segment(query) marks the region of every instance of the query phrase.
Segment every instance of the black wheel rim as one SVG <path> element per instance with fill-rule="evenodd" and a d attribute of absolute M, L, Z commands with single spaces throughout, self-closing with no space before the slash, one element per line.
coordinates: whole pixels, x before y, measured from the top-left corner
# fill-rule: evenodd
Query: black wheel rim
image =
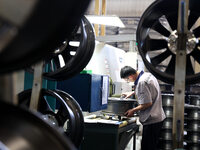
<path fill-rule="evenodd" d="M 67 134 L 70 139 L 74 139 L 74 138 L 76 135 L 76 124 L 77 124 L 74 112 L 73 111 L 71 108 L 65 101 L 57 92 L 50 90 L 42 89 L 41 94 L 41 96 L 39 102 L 38 112 L 42 113 L 43 115 L 47 115 L 55 117 L 57 123 L 58 121 L 58 126 L 63 127 L 64 127 L 66 121 L 68 120 L 69 124 L 68 130 L 64 132 Z M 19 101 L 19 105 L 23 107 L 29 107 L 31 95 L 31 89 L 29 89 L 18 94 Z M 45 96 L 50 96 L 56 98 L 56 101 L 59 107 L 58 111 L 56 113 L 55 111 L 51 109 L 46 100 Z"/>
<path fill-rule="evenodd" d="M 90 1 L 91 0 L 87 0 L 83 1 L 79 0 L 68 1 L 64 0 L 57 1 L 51 0 L 44 0 L 42 1 L 38 1 L 33 8 L 27 20 L 22 24 L 16 27 L 18 30 L 16 36 L 10 41 L 1 49 L 0 58 L 0 69 L 1 67 L 0 73 L 3 73 L 20 69 L 27 67 L 31 65 L 36 62 L 45 58 L 49 58 L 51 52 L 59 46 L 64 39 L 68 38 L 71 33 L 76 25 L 80 23 L 80 20 Z M 19 9 L 21 10 L 21 6 Z M 0 18 L 0 22 L 2 21 Z M 1 25 L 0 28 L 1 31 Z"/>
<path fill-rule="evenodd" d="M 75 31 L 72 35 L 68 40 L 66 40 L 64 51 L 63 49 L 58 53 L 53 55 L 51 59 L 51 60 L 48 61 L 51 67 L 49 72 L 48 73 L 44 73 L 44 77 L 55 80 L 64 80 L 77 74 L 83 70 L 86 66 L 91 58 L 93 54 L 95 45 L 95 37 L 92 25 L 90 23 L 86 18 L 87 17 L 83 17 L 81 20 L 81 24 L 79 30 L 77 27 Z M 72 42 L 79 42 L 79 46 L 74 46 L 70 44 Z M 62 58 L 64 63 L 62 66 L 60 58 L 61 60 Z"/>
<path fill-rule="evenodd" d="M 175 63 L 176 57 L 176 51 L 175 53 L 176 46 L 173 42 L 173 38 L 176 37 L 176 33 L 178 16 L 178 0 L 157 0 L 149 6 L 142 16 L 137 29 L 137 39 L 139 52 L 147 69 L 159 79 L 165 82 L 174 84 Z M 200 15 L 200 10 L 196 7 L 200 6 L 200 1 L 190 0 L 189 8 L 188 27 L 189 31 L 188 36 L 187 54 L 186 72 L 186 83 L 189 84 L 200 82 L 200 73 L 194 71 L 194 67 L 193 60 L 200 64 L 200 51 L 198 39 L 200 36 L 200 26 L 194 26 Z M 167 65 L 165 66 L 161 65 L 164 61 Z M 188 42 L 189 40 L 193 42 Z"/>
<path fill-rule="evenodd" d="M 63 136 L 63 132 L 57 128 L 52 128 L 52 126 L 44 121 L 38 113 L 29 111 L 29 110 L 21 108 L 5 103 L 1 100 L 0 101 L 0 115 L 1 119 L 0 130 L 1 148 L 5 149 L 3 146 L 5 145 L 8 149 L 29 149 L 33 150 L 44 149 L 55 150 L 53 149 L 64 150 L 74 150 L 76 149 L 69 139 L 69 138 Z M 24 144 L 18 144 L 17 148 L 16 147 L 16 140 L 17 138 L 18 142 L 22 142 Z"/>
<path fill-rule="evenodd" d="M 56 92 L 60 94 L 62 97 L 63 95 L 63 99 L 65 99 L 66 103 L 70 106 L 73 111 L 75 115 L 76 125 L 76 132 L 74 138 L 75 139 L 71 139 L 75 145 L 75 146 L 79 147 L 83 139 L 84 125 L 84 118 L 82 112 L 82 110 L 79 104 L 78 103 L 72 96 L 65 92 L 60 90 L 56 90 Z"/>

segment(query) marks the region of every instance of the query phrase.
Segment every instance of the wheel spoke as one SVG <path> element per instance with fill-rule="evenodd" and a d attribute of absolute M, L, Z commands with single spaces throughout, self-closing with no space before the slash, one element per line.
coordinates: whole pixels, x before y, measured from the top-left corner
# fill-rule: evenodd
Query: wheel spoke
<path fill-rule="evenodd" d="M 55 115 L 54 111 L 52 109 L 48 103 L 46 97 L 45 96 L 41 96 L 40 98 L 39 105 L 39 111 L 44 114 L 50 114 Z"/>
<path fill-rule="evenodd" d="M 81 33 L 75 33 L 77 34 L 73 35 L 71 39 L 74 41 L 81 41 L 82 36 Z"/>
<path fill-rule="evenodd" d="M 71 55 L 70 52 L 77 52 L 78 48 L 78 47 L 68 45 L 67 48 L 67 50 L 63 51 L 62 54 L 63 58 L 65 62 L 66 65 L 69 61 L 71 59 L 75 56 L 73 55 Z"/>
<path fill-rule="evenodd" d="M 195 60 L 196 61 L 200 64 L 200 51 L 197 47 L 192 51 L 191 55 Z"/>
<path fill-rule="evenodd" d="M 190 14 L 188 18 L 188 29 L 190 29 L 195 23 L 199 17 L 199 15 L 193 12 L 190 12 Z"/>
<path fill-rule="evenodd" d="M 62 55 L 65 63 L 67 65 L 70 59 L 74 58 L 72 57 L 74 56 L 70 55 L 70 51 L 63 51 Z"/>
<path fill-rule="evenodd" d="M 69 117 L 66 111 L 65 110 L 64 108 L 63 110 L 63 106 L 60 106 L 59 110 L 58 108 L 58 111 L 55 116 L 56 116 L 56 118 L 59 124 L 59 126 L 63 126 L 65 122 Z"/>
<path fill-rule="evenodd" d="M 68 51 L 77 51 L 78 47 L 74 46 L 68 45 L 67 48 Z"/>
<path fill-rule="evenodd" d="M 151 39 L 147 42 L 149 42 L 149 47 L 151 51 L 154 50 L 159 50 L 165 48 L 167 48 L 167 41 L 162 39 Z"/>
<path fill-rule="evenodd" d="M 58 69 L 61 67 L 60 64 L 59 58 L 57 56 L 53 58 L 54 65 L 55 67 L 53 68 Z"/>
<path fill-rule="evenodd" d="M 168 22 L 172 30 L 176 30 L 177 28 L 178 12 L 176 12 L 174 13 L 169 15 L 167 14 L 165 15 L 167 20 L 168 20 Z"/>
<path fill-rule="evenodd" d="M 159 21 L 158 23 L 156 23 L 153 27 L 152 25 L 152 29 L 156 31 L 162 35 L 168 37 L 169 37 L 170 33 Z"/>
<path fill-rule="evenodd" d="M 175 71 L 175 55 L 172 55 L 172 57 L 169 64 L 168 65 L 165 71 L 166 73 L 174 75 Z"/>
<path fill-rule="evenodd" d="M 186 71 L 186 75 L 193 75 L 194 74 L 194 70 L 192 65 L 191 60 L 189 55 L 187 55 L 187 61 L 185 62 L 187 62 L 186 66 L 187 70 Z"/>
<path fill-rule="evenodd" d="M 166 59 L 166 58 L 170 56 L 171 52 L 168 50 L 166 50 L 166 51 L 156 56 L 151 59 L 151 64 L 152 62 L 153 66 L 156 66 Z"/>
<path fill-rule="evenodd" d="M 200 1 L 196 0 L 189 0 L 189 5 L 190 11 L 199 12 Z"/>
<path fill-rule="evenodd" d="M 195 36 L 195 37 L 199 37 L 200 35 L 200 26 L 196 28 L 193 30 L 193 32 Z"/>

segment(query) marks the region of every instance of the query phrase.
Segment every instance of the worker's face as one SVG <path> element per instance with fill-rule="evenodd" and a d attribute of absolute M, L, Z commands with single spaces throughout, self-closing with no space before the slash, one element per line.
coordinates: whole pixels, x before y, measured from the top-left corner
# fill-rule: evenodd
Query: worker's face
<path fill-rule="evenodd" d="M 136 79 L 136 75 L 130 75 L 127 77 L 123 79 L 127 82 L 134 82 Z"/>

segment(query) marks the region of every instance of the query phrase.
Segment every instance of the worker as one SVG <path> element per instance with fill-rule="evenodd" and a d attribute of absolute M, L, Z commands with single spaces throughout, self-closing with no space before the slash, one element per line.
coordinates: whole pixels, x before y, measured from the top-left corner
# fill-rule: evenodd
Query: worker
<path fill-rule="evenodd" d="M 135 91 L 132 91 L 128 93 L 123 93 L 123 94 L 126 98 L 130 97 L 135 94 L 135 96 L 138 101 L 138 106 L 134 108 L 130 109 L 126 112 L 125 111 L 125 116 L 129 117 L 133 116 L 135 112 L 139 112 L 139 120 L 143 126 L 142 139 L 141 146 L 141 150 L 156 150 L 158 149 L 158 145 L 159 137 L 164 119 L 166 118 L 164 111 L 162 107 L 162 100 L 161 93 L 158 81 L 157 80 L 151 73 L 142 71 L 138 71 L 133 68 L 129 66 L 126 66 L 121 69 L 120 74 L 121 78 L 128 82 L 134 82 L 135 87 Z"/>

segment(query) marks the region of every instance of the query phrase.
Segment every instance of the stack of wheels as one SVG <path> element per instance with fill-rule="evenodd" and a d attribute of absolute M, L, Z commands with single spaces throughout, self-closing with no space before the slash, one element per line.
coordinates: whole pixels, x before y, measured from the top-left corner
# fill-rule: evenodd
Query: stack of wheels
<path fill-rule="evenodd" d="M 186 106 L 185 104 L 184 126 L 184 147 L 189 150 L 195 150 L 199 149 L 200 143 L 200 104 L 200 96 L 198 95 L 186 95 L 185 100 Z M 159 148 L 163 150 L 168 150 L 173 149 L 172 135 L 173 121 L 173 103 L 174 95 L 172 94 L 166 93 L 162 93 L 162 100 L 163 108 L 165 112 L 166 116 L 166 118 L 164 121 L 162 129 L 162 134 L 160 135 Z"/>
<path fill-rule="evenodd" d="M 71 33 L 77 28 L 83 15 L 89 4 L 90 0 L 61 0 L 57 1 L 53 0 L 46 0 L 38 1 L 34 0 L 24 1 L 19 0 L 13 1 L 11 0 L 1 1 L 0 10 L 0 73 L 6 73 L 29 67 L 35 63 L 42 60 L 48 60 L 52 58 L 52 53 L 55 54 L 55 50 L 67 39 L 71 39 Z M 53 112 L 45 101 L 43 101 L 41 106 L 44 110 L 46 114 L 41 117 L 38 113 L 31 112 L 27 109 L 7 104 L 0 101 L 0 116 L 1 120 L 0 129 L 0 144 L 2 149 L 10 149 L 14 150 L 21 149 L 27 149 L 36 150 L 40 149 L 59 150 L 75 150 L 76 148 L 67 136 L 63 136 L 62 133 L 55 124 L 62 126 L 64 121 L 63 119 L 69 119 L 74 120 L 69 122 L 70 131 L 65 130 L 65 134 L 69 134 L 76 146 L 80 143 L 81 139 L 77 137 L 79 133 L 79 137 L 83 137 L 81 132 L 83 127 L 82 123 L 83 121 L 79 106 L 69 95 L 59 92 L 62 100 L 61 110 L 56 113 Z M 88 40 L 84 41 L 85 37 L 91 38 L 87 33 L 87 29 L 84 29 L 83 35 L 77 38 L 85 42 L 82 47 L 84 49 L 92 49 L 87 42 Z M 69 61 L 73 61 L 73 59 L 69 58 L 71 55 L 66 59 Z M 77 50 L 70 47 L 70 51 Z M 84 54 L 79 57 L 86 57 Z M 47 92 L 50 96 L 52 93 Z M 67 107 L 68 112 L 66 111 L 65 107 Z M 77 119 L 79 127 L 77 127 Z M 46 118 L 48 122 L 44 121 Z M 78 68 L 82 68 L 79 65 Z"/>
<path fill-rule="evenodd" d="M 66 137 L 69 137 L 76 147 L 79 147 L 83 138 L 83 133 L 84 123 L 83 116 L 81 108 L 74 98 L 68 94 L 62 91 L 58 90 L 52 90 L 42 89 L 41 91 L 41 95 L 39 100 L 39 104 L 38 111 L 42 114 L 42 118 L 51 124 L 52 126 L 57 127 L 61 127 L 65 133 Z M 23 107 L 29 108 L 32 90 L 30 89 L 19 93 L 18 97 L 19 99 L 19 104 L 22 108 Z M 56 105 L 55 110 L 50 107 L 46 98 L 50 96 L 51 98 L 52 96 L 51 100 L 56 98 Z"/>
<path fill-rule="evenodd" d="M 186 124 L 185 125 L 185 129 L 187 132 L 187 136 L 186 134 L 184 138 L 187 145 L 184 147 L 187 149 L 196 150 L 200 148 L 200 96 L 198 95 L 191 95 L 189 96 L 190 106 L 186 107 L 185 106 L 185 111 L 186 115 L 185 120 Z"/>
<path fill-rule="evenodd" d="M 173 106 L 174 94 L 164 93 L 162 93 L 162 103 L 164 111 L 166 115 L 166 119 L 164 121 L 162 129 L 162 135 L 161 133 L 160 138 L 159 145 L 160 149 L 164 150 L 168 150 L 173 149 L 172 135 L 173 123 Z M 185 102 L 188 101 L 188 98 L 185 97 Z M 184 133 L 185 134 L 186 134 L 185 130 Z M 186 120 L 183 121 L 186 122 Z"/>
<path fill-rule="evenodd" d="M 172 84 L 174 83 L 175 75 L 175 66 L 176 54 L 178 38 L 177 29 L 179 0 L 157 0 L 152 3 L 145 11 L 142 16 L 138 25 L 136 36 L 138 45 L 138 49 L 140 54 L 147 69 L 159 79 L 164 82 Z M 200 15 L 200 1 L 194 0 L 189 0 L 188 25 L 188 30 L 186 42 L 187 42 L 186 47 L 186 83 L 189 84 L 200 82 L 200 72 L 194 71 L 194 63 L 195 61 L 200 64 L 200 52 L 199 48 L 200 44 L 199 40 L 200 34 L 200 26 L 196 23 Z"/>
<path fill-rule="evenodd" d="M 77 26 L 69 38 L 65 41 L 64 41 L 62 46 L 56 50 L 55 50 L 50 59 L 46 60 L 45 64 L 50 66 L 49 70 L 43 74 L 44 77 L 51 80 L 65 80 L 81 72 L 86 66 L 90 60 L 93 54 L 95 46 L 95 36 L 94 32 L 93 27 L 90 22 L 89 22 L 85 16 L 83 16 L 81 20 L 80 26 Z"/>
<path fill-rule="evenodd" d="M 164 121 L 160 137 L 159 144 L 159 148 L 163 150 L 171 150 L 173 149 L 172 136 L 173 119 L 173 103 L 174 95 L 172 94 L 166 93 L 162 93 L 162 103 L 164 111 L 166 115 L 166 119 Z"/>

